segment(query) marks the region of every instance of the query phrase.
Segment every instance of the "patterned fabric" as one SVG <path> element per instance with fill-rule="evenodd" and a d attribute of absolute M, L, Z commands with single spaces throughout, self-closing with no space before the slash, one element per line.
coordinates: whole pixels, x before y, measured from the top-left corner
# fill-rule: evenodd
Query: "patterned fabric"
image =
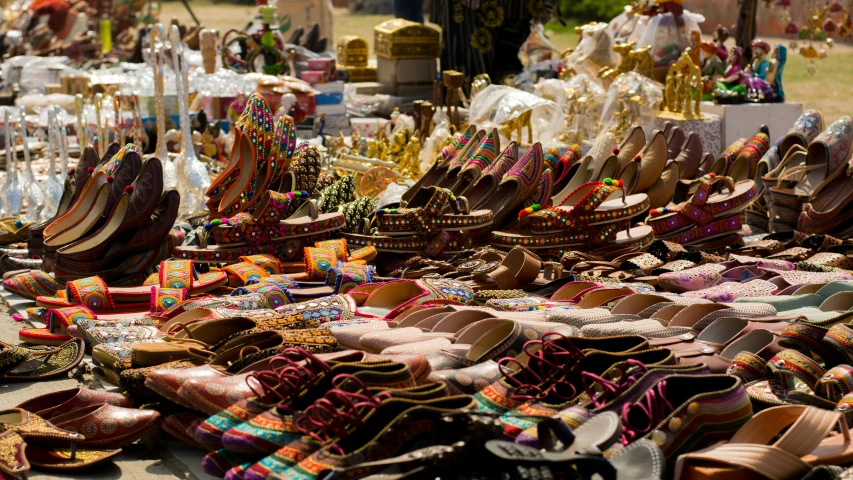
<path fill-rule="evenodd" d="M 141 156 L 142 152 L 140 148 L 133 144 L 127 144 L 114 155 L 109 161 L 98 168 L 99 171 L 103 171 L 108 177 L 112 177 L 121 166 L 124 156 L 129 152 L 133 152 Z"/>
<path fill-rule="evenodd" d="M 162 288 L 154 285 L 151 289 L 151 301 L 150 312 L 153 314 L 159 314 L 168 309 L 189 298 L 188 290 L 185 288 Z"/>
<path fill-rule="evenodd" d="M 278 259 L 271 255 L 264 255 L 261 254 L 257 255 L 253 255 L 243 256 L 239 258 L 240 261 L 252 263 L 262 268 L 270 275 L 278 275 L 283 273 L 283 267 Z"/>
<path fill-rule="evenodd" d="M 337 265 L 338 261 L 338 255 L 337 250 L 325 248 L 318 248 L 306 247 L 304 250 L 305 271 L 309 280 L 317 280 L 326 278 L 330 269 Z"/>
<path fill-rule="evenodd" d="M 66 287 L 66 298 L 74 301 L 77 305 L 81 305 L 93 310 L 114 310 L 115 306 L 106 284 L 101 278 L 96 276 L 67 282 Z"/>
<path fill-rule="evenodd" d="M 368 265 L 363 266 L 350 264 L 335 268 L 331 268 L 327 274 L 326 279 L 326 284 L 333 287 L 334 294 L 343 294 L 365 283 L 372 283 L 374 274 L 374 266 Z"/>
<path fill-rule="evenodd" d="M 159 283 L 162 287 L 174 289 L 183 289 L 193 290 L 194 274 L 194 268 L 192 260 L 173 260 L 161 262 L 159 272 Z"/>
<path fill-rule="evenodd" d="M 245 285 L 249 282 L 255 282 L 259 281 L 268 275 L 267 271 L 263 268 L 252 263 L 246 262 L 241 262 L 224 267 L 226 268 L 222 269 L 231 277 L 232 284 L 236 283 Z"/>

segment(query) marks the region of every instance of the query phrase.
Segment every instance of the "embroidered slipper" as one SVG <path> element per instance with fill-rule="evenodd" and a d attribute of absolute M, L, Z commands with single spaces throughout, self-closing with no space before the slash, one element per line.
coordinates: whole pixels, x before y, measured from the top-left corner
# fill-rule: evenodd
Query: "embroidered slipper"
<path fill-rule="evenodd" d="M 573 248 L 582 246 L 586 249 L 642 247 L 648 245 L 654 240 L 653 228 L 646 226 L 630 227 L 630 219 L 602 225 L 585 231 L 569 230 L 562 233 L 543 235 L 534 235 L 527 233 L 516 233 L 504 231 L 491 233 L 490 241 L 493 246 L 500 248 L 520 246 L 533 250 L 553 250 L 554 256 L 562 256 L 567 248 Z M 544 256 L 544 252 L 539 254 Z"/>
<path fill-rule="evenodd" d="M 518 161 L 518 145 L 515 141 L 511 141 L 509 145 L 505 148 L 494 162 L 482 171 L 478 179 L 467 186 L 458 196 L 463 196 L 469 200 L 469 205 L 476 208 L 487 200 L 497 189 L 503 178 L 506 174 Z"/>
<path fill-rule="evenodd" d="M 8 381 L 37 381 L 65 374 L 80 364 L 85 353 L 83 339 L 68 339 L 67 341 L 56 344 L 55 348 L 15 346 L 0 342 L 0 379 Z"/>
<path fill-rule="evenodd" d="M 636 194 L 625 197 L 624 182 L 605 178 L 605 182 L 593 182 L 583 185 L 566 199 L 564 203 L 575 202 L 570 206 L 563 206 L 539 210 L 535 205 L 519 212 L 519 221 L 515 224 L 519 232 L 504 231 L 492 232 L 491 239 L 493 245 L 505 247 L 519 245 L 532 248 L 566 247 L 576 245 L 584 245 L 588 247 L 603 246 L 616 236 L 618 231 L 628 227 L 630 218 L 642 213 L 649 207 L 647 194 Z M 622 200 L 606 200 L 616 192 L 622 192 Z M 521 232 L 524 227 L 528 232 Z"/>
<path fill-rule="evenodd" d="M 645 211 L 649 208 L 648 196 L 644 194 L 635 194 L 626 196 L 623 181 L 606 179 L 602 182 L 592 182 L 584 184 L 570 194 L 557 206 L 545 208 L 520 218 L 528 218 L 531 231 L 540 234 L 547 234 L 560 232 L 569 229 L 581 229 L 586 226 L 596 226 L 618 221 L 638 215 Z M 616 193 L 621 193 L 621 199 L 608 199 Z"/>
<path fill-rule="evenodd" d="M 470 157 L 458 173 L 456 179 L 452 186 L 448 187 L 452 192 L 460 194 L 476 182 L 480 177 L 496 160 L 500 151 L 500 139 L 496 128 L 491 130 L 483 139 L 477 147 L 472 153 Z"/>
<path fill-rule="evenodd" d="M 3 287 L 8 291 L 27 299 L 34 300 L 40 296 L 53 296 L 65 287 L 64 283 L 57 280 L 49 274 L 40 270 L 32 270 L 27 272 L 15 275 L 9 278 L 3 280 Z"/>
<path fill-rule="evenodd" d="M 278 118 L 275 123 L 271 147 L 265 159 L 258 157 L 257 161 L 249 164 L 249 170 L 242 169 L 234 184 L 227 190 L 218 207 L 219 214 L 223 217 L 231 216 L 243 211 L 252 212 L 261 198 L 261 192 L 268 191 L 272 185 L 279 189 L 283 181 L 282 177 L 288 175 L 293 177 L 295 173 L 287 171 L 294 158 L 294 153 L 296 145 L 296 132 L 293 120 L 290 116 L 285 114 Z M 252 176 L 248 186 L 241 187 L 244 173 Z M 299 154 L 303 157 L 310 155 L 318 155 L 316 151 L 312 152 L 302 149 Z M 241 148 L 246 146 L 245 141 L 242 145 L 234 143 Z M 295 179 L 291 179 L 291 185 L 295 185 Z M 240 187 L 242 191 L 235 192 Z"/>
<path fill-rule="evenodd" d="M 726 176 L 730 171 L 735 159 L 749 140 L 746 138 L 739 138 L 727 147 L 713 162 L 705 172 L 705 174 L 713 173 L 717 176 Z"/>
<path fill-rule="evenodd" d="M 16 217 L 8 217 L 0 219 L 0 244 L 7 244 L 23 242 L 27 241 L 29 233 L 30 223 Z"/>
<path fill-rule="evenodd" d="M 808 154 L 804 164 L 808 170 L 803 179 L 799 182 L 798 187 L 805 192 L 813 192 L 832 175 L 838 173 L 850 158 L 850 152 L 853 145 L 853 118 L 845 115 L 841 117 L 834 122 L 808 145 Z"/>
<path fill-rule="evenodd" d="M 210 218 L 221 218 L 219 206 L 231 207 L 240 199 L 239 195 L 249 188 L 250 181 L 253 180 L 255 170 L 261 166 L 267 159 L 273 147 L 274 130 L 272 117 L 272 113 L 262 95 L 254 91 L 249 97 L 245 108 L 239 119 L 235 123 L 235 138 L 228 164 L 224 170 L 212 182 L 206 193 L 209 198 L 206 204 L 210 213 Z M 232 197 L 226 197 L 228 192 L 232 192 Z M 232 188 L 240 180 L 238 188 Z"/>
<path fill-rule="evenodd" d="M 759 161 L 770 147 L 769 128 L 765 125 L 761 125 L 755 135 L 748 141 L 743 146 L 733 160 L 730 168 L 726 175 L 731 178 L 736 183 L 748 180 L 754 180 L 756 176 Z"/>
<path fill-rule="evenodd" d="M 693 228 L 682 233 L 666 236 L 661 236 L 661 239 L 685 245 L 690 245 L 702 243 L 714 239 L 720 238 L 739 231 L 742 227 L 742 215 L 735 215 L 730 217 L 719 219 L 705 225 Z"/>
<path fill-rule="evenodd" d="M 451 143 L 443 148 L 438 157 L 427 172 L 422 175 L 413 186 L 408 189 L 402 196 L 402 201 L 407 201 L 425 186 L 430 186 L 437 185 L 447 174 L 450 165 L 473 139 L 478 145 L 480 141 L 480 134 L 475 125 L 471 125 L 460 135 L 455 137 Z"/>
<path fill-rule="evenodd" d="M 376 211 L 375 221 L 379 234 L 394 235 L 401 235 L 418 233 L 426 237 L 432 237 L 440 230 L 446 230 L 459 231 L 480 228 L 490 224 L 492 219 L 492 212 L 488 210 L 480 210 L 469 212 L 468 201 L 465 197 L 456 197 L 451 190 L 437 187 L 425 187 L 413 196 L 406 208 L 390 209 L 381 209 Z M 454 213 L 443 213 L 448 207 L 452 208 Z"/>
<path fill-rule="evenodd" d="M 493 215 L 492 222 L 498 224 L 517 207 L 535 204 L 546 205 L 550 202 L 552 182 L 552 171 L 545 168 L 544 155 L 540 144 L 536 143 L 528 151 L 504 176 L 494 193 L 487 193 L 488 197 L 480 204 L 476 204 L 475 208 L 480 209 L 491 210 Z M 483 190 L 487 189 L 489 185 L 482 185 L 478 183 L 471 191 L 472 197 L 482 198 Z"/>
<path fill-rule="evenodd" d="M 449 163 L 445 176 L 438 180 L 438 182 L 434 185 L 443 188 L 449 188 L 455 185 L 458 179 L 460 173 L 472 158 L 486 137 L 486 132 L 482 129 L 477 131 L 471 139 Z M 430 186 L 428 184 L 421 187 Z"/>
<path fill-rule="evenodd" d="M 615 177 L 625 182 L 625 189 L 629 194 L 640 193 L 645 193 L 660 179 L 666 165 L 668 152 L 665 136 L 662 131 L 656 131 L 649 142 L 642 147 L 644 148 L 628 161 L 620 161 L 620 168 Z M 622 157 L 622 150 L 618 156 Z"/>
<path fill-rule="evenodd" d="M 649 218 L 646 223 L 653 228 L 656 235 L 663 237 L 671 236 L 692 227 L 701 227 L 711 223 L 723 216 L 730 216 L 737 213 L 748 206 L 757 194 L 757 187 L 754 181 L 749 180 L 735 184 L 727 177 L 718 177 L 712 173 L 699 180 L 699 185 L 696 191 L 688 201 L 673 208 L 652 209 L 649 213 Z M 720 192 L 712 194 L 713 188 L 719 185 L 726 189 L 727 193 Z"/>
<path fill-rule="evenodd" d="M 40 470 L 75 471 L 91 467 L 108 460 L 121 453 L 121 449 L 103 450 L 78 449 L 76 443 L 86 440 L 84 435 L 59 428 L 35 414 L 16 408 L 0 411 L 0 428 L 3 432 L 2 443 L 4 447 L 10 446 L 10 431 L 17 435 L 18 444 L 13 446 L 8 452 L 15 452 L 17 469 L 11 469 L 17 473 L 22 472 L 21 466 L 29 464 Z M 71 447 L 57 447 L 65 442 Z"/>

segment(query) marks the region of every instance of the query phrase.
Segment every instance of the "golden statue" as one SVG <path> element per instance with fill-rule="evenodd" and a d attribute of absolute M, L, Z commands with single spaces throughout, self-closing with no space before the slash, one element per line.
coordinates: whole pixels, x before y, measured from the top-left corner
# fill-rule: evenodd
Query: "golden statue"
<path fill-rule="evenodd" d="M 501 133 L 509 139 L 512 140 L 513 131 L 517 132 L 517 140 L 520 145 L 522 142 L 522 132 L 524 128 L 527 128 L 527 134 L 528 144 L 533 145 L 533 133 L 531 124 L 532 110 L 527 110 L 516 117 L 504 123 L 501 129 Z"/>
<path fill-rule="evenodd" d="M 654 72 L 654 61 L 650 52 L 651 48 L 651 45 L 647 45 L 643 47 L 629 52 L 634 68 L 632 70 L 648 78 L 653 78 Z"/>
<path fill-rule="evenodd" d="M 693 62 L 689 48 L 684 51 L 679 59 L 670 66 L 666 79 L 664 93 L 664 99 L 661 105 L 661 110 L 679 114 L 676 118 L 685 118 L 702 117 L 699 108 L 704 85 L 702 81 L 700 68 Z M 692 109 L 690 104 L 694 104 Z"/>
<path fill-rule="evenodd" d="M 630 71 L 634 71 L 635 67 L 636 58 L 631 55 L 633 48 L 636 43 L 635 41 L 630 41 L 628 42 L 614 45 L 613 50 L 621 56 L 620 61 L 615 70 L 619 73 L 625 73 Z"/>

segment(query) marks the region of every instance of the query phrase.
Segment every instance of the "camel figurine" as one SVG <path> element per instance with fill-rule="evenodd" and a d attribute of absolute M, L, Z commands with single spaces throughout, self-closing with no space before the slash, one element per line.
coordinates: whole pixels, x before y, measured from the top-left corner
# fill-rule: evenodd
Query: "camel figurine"
<path fill-rule="evenodd" d="M 613 46 L 613 50 L 621 56 L 620 61 L 615 70 L 619 73 L 626 73 L 634 70 L 636 63 L 636 57 L 632 56 L 631 53 L 636 43 L 635 41 L 624 42 Z"/>
<path fill-rule="evenodd" d="M 523 128 L 527 128 L 527 134 L 528 144 L 533 144 L 533 134 L 531 122 L 532 110 L 527 110 L 516 117 L 506 122 L 505 123 L 502 129 L 502 133 L 512 141 L 512 137 L 513 129 L 517 134 L 517 141 L 521 144 Z"/>

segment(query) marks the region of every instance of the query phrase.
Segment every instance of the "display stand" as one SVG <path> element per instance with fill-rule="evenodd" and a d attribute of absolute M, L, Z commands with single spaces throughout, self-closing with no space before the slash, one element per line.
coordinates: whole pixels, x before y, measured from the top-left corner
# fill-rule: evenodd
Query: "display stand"
<path fill-rule="evenodd" d="M 751 138 L 755 133 L 759 125 L 766 124 L 770 129 L 770 139 L 777 139 L 784 136 L 802 113 L 803 109 L 802 104 L 798 103 L 756 104 L 751 103 L 735 105 L 718 105 L 705 100 L 701 105 L 702 112 L 715 114 L 722 117 L 722 137 L 723 149 L 739 138 Z"/>
<path fill-rule="evenodd" d="M 706 111 L 704 101 L 702 107 L 702 118 L 693 118 L 683 119 L 673 118 L 673 115 L 668 112 L 658 112 L 667 114 L 655 116 L 655 128 L 662 130 L 667 122 L 672 123 L 681 128 L 685 133 L 696 132 L 700 138 L 703 150 L 717 156 L 727 144 L 722 139 L 722 120 L 720 116 Z"/>

